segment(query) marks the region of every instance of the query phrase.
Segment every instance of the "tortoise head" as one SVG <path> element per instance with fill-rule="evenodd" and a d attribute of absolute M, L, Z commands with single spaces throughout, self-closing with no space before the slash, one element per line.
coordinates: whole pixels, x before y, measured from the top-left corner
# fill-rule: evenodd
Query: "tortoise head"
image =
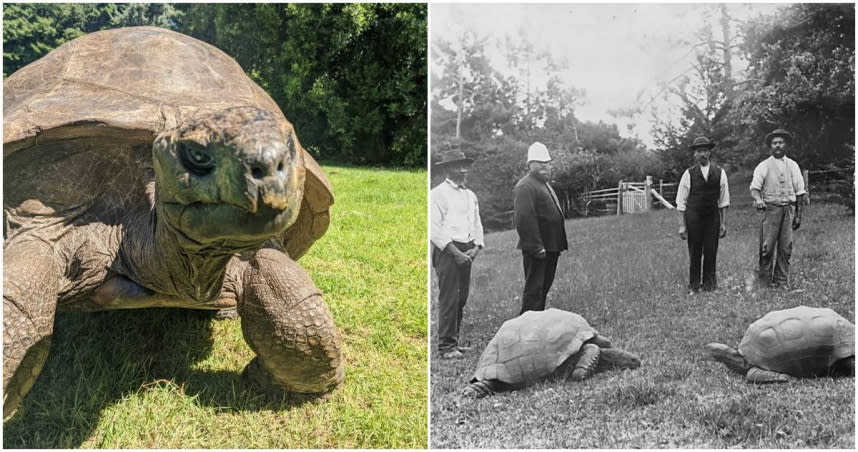
<path fill-rule="evenodd" d="M 256 246 L 269 238 L 282 233 L 296 220 L 301 206 L 305 176 L 302 152 L 291 124 L 267 111 L 252 107 L 237 107 L 187 122 L 160 134 L 153 144 L 153 160 L 156 182 L 156 207 L 160 215 L 190 247 L 218 246 L 238 249 Z"/>
<path fill-rule="evenodd" d="M 622 349 L 616 348 L 602 348 L 600 351 L 597 372 L 609 370 L 630 369 L 636 369 L 640 367 L 641 361 L 638 356 Z"/>

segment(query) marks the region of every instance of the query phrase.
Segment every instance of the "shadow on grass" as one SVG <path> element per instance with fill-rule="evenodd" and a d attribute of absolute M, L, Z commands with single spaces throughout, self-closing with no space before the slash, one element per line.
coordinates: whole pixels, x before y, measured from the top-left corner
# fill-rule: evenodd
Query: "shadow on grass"
<path fill-rule="evenodd" d="M 210 356 L 213 349 L 213 315 L 211 311 L 171 309 L 143 309 L 139 310 L 88 313 L 63 313 L 57 315 L 50 355 L 37 381 L 12 418 L 4 423 L 3 448 L 80 448 L 92 435 L 104 410 L 123 398 L 151 387 L 166 384 L 178 387 L 186 397 L 196 399 L 195 403 L 229 411 L 287 410 L 314 400 L 303 397 L 265 393 L 251 385 L 239 372 L 219 371 L 194 371 L 192 366 Z"/>

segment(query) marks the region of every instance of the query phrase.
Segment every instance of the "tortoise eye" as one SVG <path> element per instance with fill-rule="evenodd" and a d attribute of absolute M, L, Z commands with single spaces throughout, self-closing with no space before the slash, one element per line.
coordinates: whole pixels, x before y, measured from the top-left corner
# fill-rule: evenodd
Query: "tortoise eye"
<path fill-rule="evenodd" d="M 179 142 L 178 144 L 180 161 L 185 168 L 190 172 L 198 176 L 204 176 L 210 173 L 214 167 L 214 162 L 211 156 L 207 153 L 205 149 L 194 143 Z"/>

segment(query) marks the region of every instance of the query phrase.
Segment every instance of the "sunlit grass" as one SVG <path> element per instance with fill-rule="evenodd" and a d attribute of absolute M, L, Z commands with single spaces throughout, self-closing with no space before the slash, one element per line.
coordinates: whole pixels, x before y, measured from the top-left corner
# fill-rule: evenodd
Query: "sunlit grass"
<path fill-rule="evenodd" d="M 253 355 L 243 339 L 238 321 L 215 322 L 207 312 L 160 309 L 58 315 L 50 357 L 38 381 L 13 418 L 4 424 L 4 448 L 425 448 L 427 443 L 426 344 L 426 172 L 325 166 L 336 195 L 329 232 L 299 261 L 323 292 L 342 335 L 346 370 L 346 382 L 327 399 L 305 402 L 266 398 L 239 376 Z"/>
<path fill-rule="evenodd" d="M 431 372 L 432 447 L 445 448 L 689 448 L 854 448 L 854 379 L 815 379 L 768 386 L 747 385 L 740 377 L 706 357 L 703 345 L 713 341 L 737 345 L 749 324 L 771 310 L 803 305 L 831 307 L 847 318 L 854 318 L 854 216 L 842 206 L 815 204 L 807 208 L 802 228 L 796 233 L 791 272 L 794 291 L 745 292 L 745 277 L 756 265 L 759 216 L 750 208 L 746 182 L 732 186 L 733 204 L 729 212 L 729 235 L 721 241 L 718 257 L 719 292 L 687 296 L 687 247 L 677 236 L 677 212 L 659 211 L 643 214 L 567 221 L 570 250 L 560 256 L 557 278 L 548 298 L 548 305 L 580 313 L 617 345 L 638 354 L 644 363 L 638 370 L 602 373 L 582 383 L 541 381 L 520 391 L 504 393 L 461 406 L 457 405 L 458 392 L 472 376 L 480 353 L 503 322 L 519 314 L 523 272 L 514 230 L 487 235 L 486 248 L 474 264 L 472 293 L 464 315 L 463 339 L 476 347 L 462 360 L 439 360 L 434 351 Z M 434 285 L 432 307 L 438 309 Z"/>

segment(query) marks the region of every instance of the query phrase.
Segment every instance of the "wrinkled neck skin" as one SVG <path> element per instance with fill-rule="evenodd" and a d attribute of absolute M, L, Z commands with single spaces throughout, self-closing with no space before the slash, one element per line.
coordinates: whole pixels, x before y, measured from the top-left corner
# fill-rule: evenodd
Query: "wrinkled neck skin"
<path fill-rule="evenodd" d="M 122 273 L 129 276 L 139 284 L 157 293 L 202 303 L 215 300 L 220 293 L 227 263 L 234 254 L 259 247 L 258 243 L 238 243 L 211 245 L 201 244 L 192 240 L 165 220 L 165 216 L 159 215 L 158 204 L 127 228 L 120 249 L 120 260 L 124 268 Z"/>

